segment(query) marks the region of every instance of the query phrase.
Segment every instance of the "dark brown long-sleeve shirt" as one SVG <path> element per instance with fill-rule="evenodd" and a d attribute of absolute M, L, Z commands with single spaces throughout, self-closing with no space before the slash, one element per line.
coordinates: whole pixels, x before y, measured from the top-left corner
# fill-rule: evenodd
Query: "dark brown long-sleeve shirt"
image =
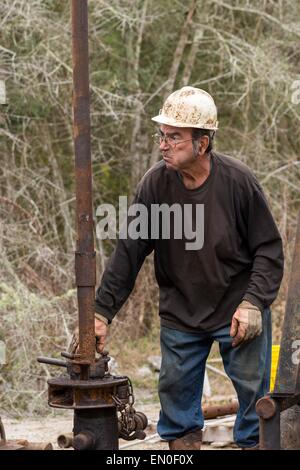
<path fill-rule="evenodd" d="M 168 169 L 162 160 L 150 169 L 140 182 L 134 202 L 144 204 L 150 212 L 154 204 L 178 204 L 183 208 L 187 203 L 193 208 L 192 212 L 193 228 L 203 233 L 198 237 L 202 246 L 195 250 L 187 250 L 187 238 L 175 239 L 171 224 L 171 239 L 151 237 L 151 216 L 148 222 L 148 239 L 119 239 L 116 248 L 109 261 L 96 294 L 96 310 L 111 321 L 131 293 L 137 276 L 145 258 L 154 250 L 155 271 L 160 293 L 159 310 L 162 325 L 185 331 L 212 331 L 230 323 L 235 309 L 244 298 L 256 305 L 262 310 L 273 302 L 278 292 L 283 272 L 283 255 L 281 239 L 262 190 L 257 181 L 247 166 L 235 159 L 212 151 L 211 156 L 211 170 L 209 176 L 199 188 L 190 190 L 185 187 L 177 171 Z M 202 207 L 197 217 L 195 206 Z"/>

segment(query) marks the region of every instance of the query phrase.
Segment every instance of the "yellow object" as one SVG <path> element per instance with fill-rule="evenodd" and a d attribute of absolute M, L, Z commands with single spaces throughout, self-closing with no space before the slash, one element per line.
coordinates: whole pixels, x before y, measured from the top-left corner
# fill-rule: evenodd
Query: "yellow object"
<path fill-rule="evenodd" d="M 278 361 L 279 359 L 280 345 L 272 345 L 272 352 L 271 367 L 270 386 L 270 391 L 272 392 L 274 388 L 276 376 Z"/>

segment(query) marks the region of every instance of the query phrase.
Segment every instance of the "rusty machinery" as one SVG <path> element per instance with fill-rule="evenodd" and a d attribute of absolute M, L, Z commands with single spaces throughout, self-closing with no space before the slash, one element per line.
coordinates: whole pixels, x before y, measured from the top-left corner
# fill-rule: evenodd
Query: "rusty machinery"
<path fill-rule="evenodd" d="M 92 196 L 92 179 L 90 141 L 89 67 L 88 48 L 88 9 L 87 0 L 72 0 L 72 45 L 73 67 L 73 126 L 75 157 L 76 201 L 77 243 L 75 257 L 75 269 L 77 290 L 79 321 L 79 352 L 74 354 L 64 352 L 60 353 L 66 360 L 62 360 L 40 357 L 37 361 L 66 368 L 67 374 L 48 380 L 48 399 L 50 407 L 74 409 L 74 421 L 72 445 L 75 449 L 82 450 L 86 449 L 109 450 L 118 449 L 118 437 L 130 440 L 137 438 L 142 440 L 145 436 L 144 430 L 147 425 L 147 417 L 142 413 L 136 412 L 133 406 L 134 400 L 131 382 L 128 377 L 110 375 L 108 368 L 109 355 L 105 351 L 97 359 L 95 355 L 94 304 L 95 293 L 96 271 L 93 231 Z"/>
<path fill-rule="evenodd" d="M 298 223 L 291 271 L 283 326 L 279 360 L 274 390 L 266 396 L 257 401 L 256 408 L 257 413 L 260 417 L 260 449 L 265 450 L 274 450 L 290 448 L 300 448 L 299 408 L 296 406 L 300 404 L 300 372 L 299 357 L 300 337 L 300 212 L 299 214 Z M 290 411 L 289 423 L 287 423 L 286 411 Z"/>

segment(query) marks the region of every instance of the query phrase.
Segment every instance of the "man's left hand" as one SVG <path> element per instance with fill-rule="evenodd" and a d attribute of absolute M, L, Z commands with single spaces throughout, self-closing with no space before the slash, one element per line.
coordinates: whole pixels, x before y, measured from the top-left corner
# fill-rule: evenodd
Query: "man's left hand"
<path fill-rule="evenodd" d="M 233 316 L 232 320 L 230 332 L 230 336 L 234 338 L 232 344 L 233 348 L 244 342 L 251 340 L 262 333 L 262 317 L 261 312 L 258 307 L 245 300 L 239 305 Z"/>

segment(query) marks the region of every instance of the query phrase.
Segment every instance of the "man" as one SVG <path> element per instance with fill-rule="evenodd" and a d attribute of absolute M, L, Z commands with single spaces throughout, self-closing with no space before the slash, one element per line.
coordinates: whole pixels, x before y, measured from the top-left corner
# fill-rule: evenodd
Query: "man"
<path fill-rule="evenodd" d="M 159 436 L 168 441 L 170 450 L 200 449 L 203 420 L 201 409 L 201 399 L 206 361 L 213 342 L 218 341 L 225 370 L 234 385 L 239 401 L 239 408 L 234 430 L 235 441 L 242 449 L 258 448 L 258 418 L 255 412 L 255 402 L 269 391 L 271 339 L 271 313 L 269 307 L 277 295 L 283 273 L 283 256 L 281 239 L 261 188 L 248 167 L 237 160 L 211 150 L 217 125 L 217 110 L 212 97 L 203 90 L 191 87 L 185 87 L 169 95 L 159 115 L 152 119 L 160 125 L 157 138 L 163 158 L 147 172 L 138 187 L 134 203 L 144 204 L 150 211 L 153 204 L 178 204 L 183 208 L 187 205 L 193 209 L 186 220 L 198 235 L 202 231 L 202 242 L 195 245 L 187 243 L 187 236 L 166 238 L 161 236 L 119 239 L 116 248 L 109 261 L 96 294 L 96 308 L 95 331 L 99 341 L 99 351 L 103 350 L 108 325 L 131 293 L 138 273 L 146 256 L 154 250 L 155 271 L 160 293 L 161 342 L 162 362 L 159 383 L 161 410 L 158 425 Z M 172 219 L 172 231 L 179 222 Z"/>

